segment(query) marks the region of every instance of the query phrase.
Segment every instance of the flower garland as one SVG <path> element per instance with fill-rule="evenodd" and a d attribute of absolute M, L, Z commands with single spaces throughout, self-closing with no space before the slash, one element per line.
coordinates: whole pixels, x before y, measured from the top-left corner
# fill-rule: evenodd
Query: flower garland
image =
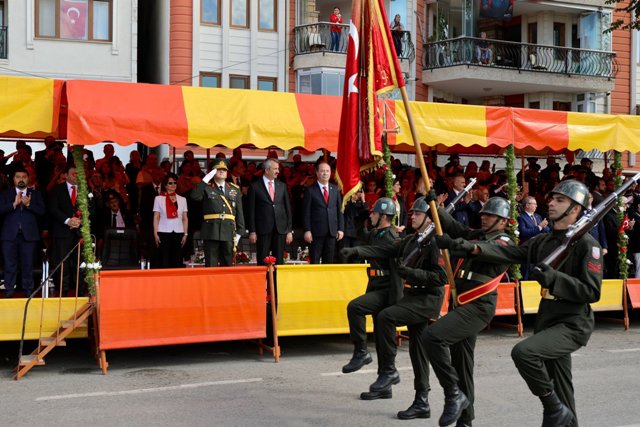
<path fill-rule="evenodd" d="M 624 208 L 625 204 L 624 195 L 623 195 L 617 199 L 617 207 L 616 218 L 620 228 L 621 232 L 618 233 L 617 241 L 618 255 L 618 269 L 619 267 L 618 277 L 623 280 L 628 279 L 628 270 L 627 249 L 628 237 L 624 230 L 625 212 Z M 619 188 L 623 184 L 624 180 L 622 173 L 621 153 L 616 151 L 614 155 L 613 167 L 615 171 L 614 179 L 616 188 Z"/>
<path fill-rule="evenodd" d="M 513 145 L 509 145 L 506 149 L 506 173 L 508 181 L 507 189 L 508 199 L 510 206 L 510 216 L 506 230 L 513 240 L 516 245 L 518 245 L 519 239 L 518 220 L 517 222 L 518 214 L 516 195 L 519 189 L 517 182 L 515 170 L 515 151 Z M 521 279 L 520 268 L 520 264 L 512 264 L 510 270 L 512 278 L 517 280 Z"/>
<path fill-rule="evenodd" d="M 392 169 L 391 168 L 391 152 L 387 142 L 386 132 L 382 139 L 383 147 L 383 162 L 382 167 L 385 173 L 385 196 L 391 198 L 395 196 L 393 189 L 393 182 L 394 178 Z"/>
<path fill-rule="evenodd" d="M 94 275 L 101 267 L 100 263 L 96 262 L 94 249 L 95 245 L 91 233 L 90 214 L 90 210 L 89 206 L 90 200 L 87 181 L 84 166 L 84 160 L 83 158 L 84 150 L 83 146 L 76 145 L 72 147 L 72 154 L 76 168 L 78 184 L 77 204 L 82 220 L 80 229 L 82 238 L 84 242 L 82 248 L 83 262 L 80 267 L 84 266 L 85 272 L 84 274 L 90 295 L 95 295 L 95 280 Z"/>

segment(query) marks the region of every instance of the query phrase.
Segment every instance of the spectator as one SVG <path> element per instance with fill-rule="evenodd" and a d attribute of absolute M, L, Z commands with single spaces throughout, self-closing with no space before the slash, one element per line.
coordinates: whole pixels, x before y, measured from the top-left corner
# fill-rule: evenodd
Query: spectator
<path fill-rule="evenodd" d="M 340 25 L 331 25 L 331 44 L 330 51 L 340 51 L 340 42 L 342 29 Z M 341 13 L 340 8 L 336 6 L 333 10 L 333 12 L 330 16 L 330 22 L 336 24 L 342 24 L 343 21 Z"/>
<path fill-rule="evenodd" d="M 462 165 L 460 165 L 460 161 L 458 153 L 453 153 L 448 158 L 449 162 L 444 166 L 445 173 L 445 177 L 455 176 L 460 174 L 464 175 L 464 169 Z"/>
<path fill-rule="evenodd" d="M 103 229 L 114 228 L 129 228 L 133 227 L 133 221 L 130 215 L 127 211 L 122 209 L 120 200 L 116 194 L 111 193 L 107 197 L 106 208 L 107 210 L 103 216 L 103 224 L 102 222 Z"/>
<path fill-rule="evenodd" d="M 130 153 L 130 159 L 128 163 L 125 168 L 125 173 L 127 174 L 128 182 L 126 186 L 127 193 L 129 196 L 130 211 L 135 212 L 138 210 L 138 187 L 136 184 L 136 178 L 142 167 L 141 159 L 140 154 L 136 149 Z"/>
<path fill-rule="evenodd" d="M 160 166 L 164 171 L 166 174 L 171 173 L 172 165 L 170 161 L 168 160 L 163 160 L 160 164 Z"/>
<path fill-rule="evenodd" d="M 256 244 L 257 264 L 264 265 L 264 258 L 270 254 L 274 256 L 277 264 L 283 264 L 284 245 L 291 243 L 293 239 L 291 206 L 286 185 L 277 179 L 280 165 L 276 159 L 268 159 L 263 163 L 264 173 L 262 179 L 252 182 L 249 188 L 247 203 L 247 213 L 249 236 L 250 243 Z"/>
<path fill-rule="evenodd" d="M 394 194 L 392 198 L 396 206 L 396 214 L 393 223 L 395 230 L 400 237 L 404 237 L 408 219 L 406 204 L 405 200 L 401 193 L 401 184 L 400 179 L 394 178 L 393 186 L 393 190 Z"/>
<path fill-rule="evenodd" d="M 159 268 L 178 268 L 183 267 L 182 249 L 186 242 L 188 234 L 188 225 L 187 206 L 186 199 L 176 193 L 178 176 L 170 172 L 166 177 L 164 183 L 166 191 L 155 197 L 153 211 L 153 231 L 155 243 L 158 248 L 159 256 Z"/>
<path fill-rule="evenodd" d="M 35 153 L 36 175 L 37 180 L 40 184 L 45 186 L 49 183 L 54 172 L 55 165 L 54 162 L 55 155 L 57 151 L 62 151 L 63 145 L 52 137 L 49 136 L 45 138 L 44 143 L 46 148 Z"/>
<path fill-rule="evenodd" d="M 180 174 L 178 179 L 178 183 L 176 192 L 181 195 L 184 196 L 190 192 L 196 186 L 197 182 L 195 182 L 193 174 L 193 162 L 185 161 L 180 168 Z"/>
<path fill-rule="evenodd" d="M 158 159 L 156 154 L 150 153 L 147 157 L 144 165 L 141 169 L 136 178 L 136 185 L 140 188 L 147 184 L 152 183 L 152 175 L 154 169 L 158 168 Z"/>
<path fill-rule="evenodd" d="M 14 293 L 16 286 L 18 265 L 21 272 L 21 285 L 26 297 L 33 292 L 33 265 L 37 246 L 40 240 L 38 221 L 45 213 L 45 207 L 43 199 L 39 191 L 28 188 L 29 182 L 29 175 L 26 170 L 15 169 L 13 177 L 14 188 L 3 191 L 0 195 L 0 214 L 4 218 L 0 239 L 2 243 L 4 266 L 5 297 L 10 298 Z"/>
<path fill-rule="evenodd" d="M 154 215 L 153 210 L 155 203 L 155 198 L 163 192 L 162 183 L 165 178 L 164 171 L 158 167 L 152 171 L 152 181 L 139 189 L 140 200 L 139 205 L 139 211 L 137 217 L 137 221 L 139 225 L 141 238 L 140 245 L 141 252 L 150 262 L 150 266 L 158 266 L 160 262 L 159 255 L 155 242 L 155 238 L 153 234 L 153 219 Z"/>
<path fill-rule="evenodd" d="M 317 166 L 317 184 L 313 184 L 306 189 L 303 201 L 303 216 L 304 240 L 310 244 L 310 263 L 319 264 L 321 259 L 324 264 L 332 264 L 334 259 L 336 243 L 344 237 L 344 219 L 341 212 L 342 202 L 341 193 L 337 186 L 329 183 L 331 169 L 327 161 L 320 161 Z"/>
<path fill-rule="evenodd" d="M 82 223 L 82 219 L 78 210 L 77 203 L 77 173 L 74 166 L 70 166 L 67 170 L 65 183 L 54 186 L 49 195 L 48 207 L 51 218 L 51 229 L 53 240 L 53 246 L 52 263 L 55 268 L 62 260 L 74 247 L 78 241 L 80 236 L 79 229 Z M 77 268 L 77 256 L 73 255 L 67 258 L 64 267 L 64 272 L 61 278 L 62 282 L 62 290 L 63 294 L 69 290 L 72 283 L 71 280 L 76 277 L 75 272 Z"/>
<path fill-rule="evenodd" d="M 455 206 L 452 215 L 457 221 L 467 226 L 470 226 L 470 218 L 472 213 L 469 207 L 469 203 L 471 199 L 471 195 L 469 191 Z M 466 184 L 464 175 L 458 175 L 453 178 L 453 188 L 448 194 L 444 204 L 446 206 L 465 188 Z"/>
<path fill-rule="evenodd" d="M 369 206 L 373 206 L 377 200 L 380 196 L 380 191 L 378 188 L 376 180 L 374 178 L 370 178 L 366 183 L 365 199 Z"/>
<path fill-rule="evenodd" d="M 107 163 L 109 162 L 112 157 L 113 157 L 115 152 L 114 148 L 112 144 L 109 143 L 104 145 L 103 149 L 104 157 L 96 161 L 95 164 L 96 169 L 100 170 L 102 164 Z"/>
<path fill-rule="evenodd" d="M 400 14 L 396 14 L 393 20 L 390 25 L 390 29 L 392 32 L 392 36 L 395 49 L 398 58 L 402 57 L 402 40 L 404 28 L 401 22 L 401 18 Z"/>
<path fill-rule="evenodd" d="M 469 208 L 471 212 L 470 221 L 470 227 L 474 229 L 481 229 L 481 217 L 480 212 L 489 198 L 489 191 L 488 187 L 484 185 L 479 185 L 476 189 L 473 194 L 474 198 L 469 204 Z"/>
<path fill-rule="evenodd" d="M 481 40 L 477 42 L 476 49 L 476 59 L 479 64 L 490 64 L 492 61 L 493 52 L 492 51 L 487 40 L 487 36 L 486 32 L 480 32 L 480 38 Z"/>
<path fill-rule="evenodd" d="M 356 193 L 352 195 L 345 207 L 344 214 L 344 225 L 345 223 L 344 237 L 341 242 L 343 248 L 348 248 L 356 246 L 358 231 L 369 214 L 368 207 L 364 197 L 364 192 L 361 187 Z"/>

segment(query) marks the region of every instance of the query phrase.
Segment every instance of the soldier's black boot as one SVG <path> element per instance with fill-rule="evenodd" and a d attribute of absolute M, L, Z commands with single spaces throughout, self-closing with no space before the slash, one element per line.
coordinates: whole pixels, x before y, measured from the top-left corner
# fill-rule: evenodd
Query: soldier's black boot
<path fill-rule="evenodd" d="M 392 398 L 392 387 L 390 386 L 387 388 L 382 390 L 376 391 L 370 391 L 361 393 L 360 398 L 362 400 L 371 400 L 384 399 L 388 399 Z"/>
<path fill-rule="evenodd" d="M 416 391 L 414 400 L 410 407 L 406 410 L 397 412 L 397 417 L 400 419 L 406 420 L 418 418 L 429 418 L 431 414 L 430 407 L 428 401 L 428 391 Z"/>
<path fill-rule="evenodd" d="M 397 384 L 400 382 L 399 374 L 395 367 L 394 363 L 386 364 L 382 369 L 377 379 L 370 387 L 370 392 L 378 392 L 383 390 L 390 389 L 392 385 Z"/>
<path fill-rule="evenodd" d="M 448 389 L 445 389 L 445 402 L 443 412 L 439 420 L 439 426 L 443 427 L 448 426 L 456 422 L 461 415 L 464 409 L 468 407 L 470 403 L 467 398 L 457 385 L 456 385 Z"/>
<path fill-rule="evenodd" d="M 545 396 L 539 396 L 544 408 L 543 415 L 543 420 L 542 427 L 565 427 L 572 421 L 573 417 L 572 411 L 560 401 L 556 393 L 553 390 L 551 393 Z"/>
<path fill-rule="evenodd" d="M 456 427 L 472 427 L 472 422 L 470 421 L 464 421 L 458 420 L 456 424 Z"/>
<path fill-rule="evenodd" d="M 366 347 L 366 343 L 363 345 L 356 345 L 353 355 L 351 359 L 348 364 L 343 366 L 342 369 L 342 373 L 349 373 L 357 371 L 366 365 L 372 363 L 372 358 Z"/>

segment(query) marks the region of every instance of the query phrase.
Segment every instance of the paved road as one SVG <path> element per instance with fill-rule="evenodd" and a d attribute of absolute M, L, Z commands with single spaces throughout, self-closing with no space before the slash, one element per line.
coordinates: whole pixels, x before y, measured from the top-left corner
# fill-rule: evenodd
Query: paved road
<path fill-rule="evenodd" d="M 366 390 L 375 379 L 375 364 L 358 373 L 342 375 L 339 368 L 349 359 L 351 349 L 346 336 L 283 338 L 283 357 L 279 365 L 267 356 L 260 357 L 251 343 L 241 342 L 162 347 L 107 352 L 110 366 L 109 374 L 103 377 L 89 356 L 87 342 L 77 340 L 51 354 L 43 367 L 37 367 L 19 382 L 11 381 L 11 366 L 18 348 L 13 342 L 0 344 L 0 407 L 3 426 L 218 426 L 370 426 L 407 425 L 436 426 L 443 402 L 442 391 L 433 374 L 430 398 L 434 413 L 430 420 L 399 421 L 394 413 L 407 407 L 413 398 L 413 385 L 407 344 L 400 348 L 397 363 L 403 381 L 393 389 L 393 399 L 366 402 L 358 399 L 359 393 Z M 581 426 L 640 426 L 640 325 L 638 320 L 627 333 L 621 326 L 599 322 L 589 345 L 574 355 L 574 378 Z M 512 330 L 495 329 L 482 333 L 478 342 L 476 368 L 476 426 L 540 426 L 542 406 L 529 392 L 510 360 L 510 349 L 519 339 Z"/>

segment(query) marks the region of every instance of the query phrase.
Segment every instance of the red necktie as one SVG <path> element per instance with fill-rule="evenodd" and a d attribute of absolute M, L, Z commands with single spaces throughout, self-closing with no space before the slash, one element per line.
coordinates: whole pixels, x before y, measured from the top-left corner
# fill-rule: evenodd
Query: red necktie
<path fill-rule="evenodd" d="M 275 190 L 273 185 L 273 181 L 268 181 L 269 187 L 269 194 L 272 201 L 275 201 Z"/>
<path fill-rule="evenodd" d="M 76 186 L 72 186 L 71 197 L 71 201 L 73 206 L 77 205 L 76 204 L 77 199 L 77 195 Z"/>
<path fill-rule="evenodd" d="M 323 194 L 325 202 L 328 206 L 329 200 L 329 196 L 328 191 L 326 186 L 323 186 Z"/>

